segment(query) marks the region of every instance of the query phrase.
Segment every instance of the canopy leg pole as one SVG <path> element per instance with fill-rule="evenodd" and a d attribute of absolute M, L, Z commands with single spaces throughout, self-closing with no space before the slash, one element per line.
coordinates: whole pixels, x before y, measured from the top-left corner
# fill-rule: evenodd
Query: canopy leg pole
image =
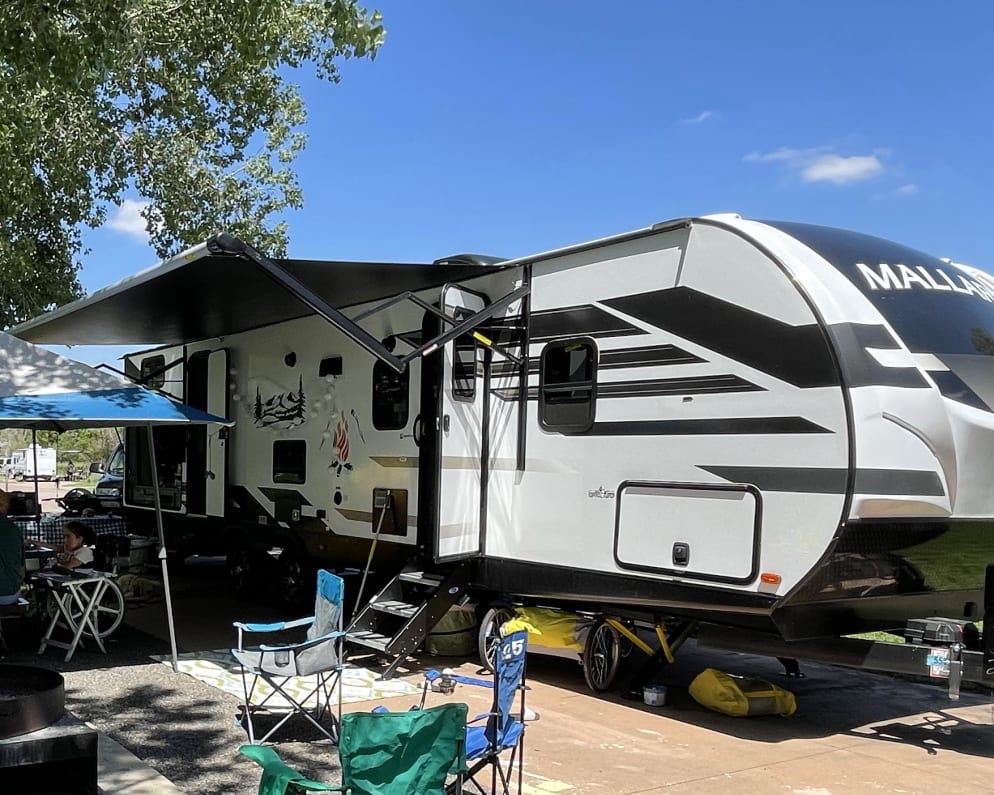
<path fill-rule="evenodd" d="M 147 424 L 147 435 L 156 520 L 160 545 L 159 554 L 164 587 L 164 591 L 171 650 L 171 662 L 174 673 L 178 673 L 178 657 L 167 560 L 167 555 L 161 506 L 161 502 L 154 445 L 153 425 Z"/>
<path fill-rule="evenodd" d="M 35 519 L 35 524 L 36 538 L 41 538 L 40 527 L 40 522 L 41 510 L 38 479 L 37 439 L 37 432 L 35 428 L 32 428 L 32 449 L 34 472 Z"/>

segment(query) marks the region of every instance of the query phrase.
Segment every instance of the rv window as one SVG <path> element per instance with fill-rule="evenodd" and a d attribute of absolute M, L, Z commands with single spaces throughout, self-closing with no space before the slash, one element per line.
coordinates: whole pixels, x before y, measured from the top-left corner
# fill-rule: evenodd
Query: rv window
<path fill-rule="evenodd" d="M 165 355 L 158 355 L 149 357 L 143 358 L 141 362 L 141 373 L 140 378 L 143 385 L 153 389 L 159 389 L 165 385 Z"/>
<path fill-rule="evenodd" d="M 597 352 L 592 340 L 569 340 L 549 343 L 542 351 L 539 392 L 539 420 L 542 428 L 552 431 L 576 433 L 588 430 L 593 424 L 595 413 Z"/>
<path fill-rule="evenodd" d="M 278 440 L 273 442 L 273 474 L 272 478 L 274 483 L 302 484 L 306 483 L 306 442 L 302 440 Z"/>
<path fill-rule="evenodd" d="M 471 401 L 475 400 L 476 392 L 477 342 L 471 331 L 454 340 L 452 351 L 452 397 L 458 400 Z M 461 320 L 470 313 L 460 313 L 456 315 L 456 320 Z"/>
<path fill-rule="evenodd" d="M 381 361 L 376 361 L 373 366 L 372 389 L 372 425 L 378 430 L 398 430 L 406 427 L 409 415 L 409 368 L 402 373 L 398 373 Z"/>

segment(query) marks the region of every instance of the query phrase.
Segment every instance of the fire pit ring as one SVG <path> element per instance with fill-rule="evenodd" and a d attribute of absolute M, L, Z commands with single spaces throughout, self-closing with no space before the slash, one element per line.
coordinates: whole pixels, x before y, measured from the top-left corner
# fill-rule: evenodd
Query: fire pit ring
<path fill-rule="evenodd" d="M 0 664 L 0 739 L 33 732 L 55 723 L 63 717 L 65 709 L 65 690 L 63 676 L 57 672 L 31 666 Z"/>

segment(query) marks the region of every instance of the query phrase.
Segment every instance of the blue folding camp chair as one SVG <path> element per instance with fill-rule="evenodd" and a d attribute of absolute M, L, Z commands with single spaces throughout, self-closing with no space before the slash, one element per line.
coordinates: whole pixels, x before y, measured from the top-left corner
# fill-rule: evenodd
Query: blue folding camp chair
<path fill-rule="evenodd" d="M 247 730 L 249 743 L 264 743 L 292 717 L 298 714 L 304 717 L 332 742 L 337 742 L 341 712 L 341 693 L 340 680 L 343 667 L 343 652 L 342 609 L 344 594 L 343 580 L 327 571 L 318 570 L 315 615 L 293 621 L 264 624 L 234 623 L 238 631 L 238 647 L 230 652 L 243 667 L 244 699 L 242 721 Z M 244 646 L 245 633 L 274 633 L 308 626 L 306 639 L 300 642 L 277 645 Z M 260 737 L 256 737 L 255 720 L 260 713 L 282 712 L 286 713 Z M 253 702 L 261 681 L 273 689 Z M 337 711 L 331 711 L 331 701 L 336 684 L 338 692 Z M 321 722 L 330 717 L 330 728 L 326 728 Z"/>
<path fill-rule="evenodd" d="M 466 726 L 466 757 L 470 766 L 465 777 L 482 792 L 487 792 L 477 778 L 487 767 L 491 768 L 490 794 L 509 795 L 515 767 L 517 764 L 517 791 L 522 792 L 525 716 L 525 664 L 528 632 L 522 629 L 504 637 L 498 645 L 495 656 L 495 674 L 491 711 L 477 717 Z M 519 712 L 512 714 L 514 696 L 521 691 Z M 464 677 L 457 677 L 458 681 L 469 684 L 490 684 Z"/>

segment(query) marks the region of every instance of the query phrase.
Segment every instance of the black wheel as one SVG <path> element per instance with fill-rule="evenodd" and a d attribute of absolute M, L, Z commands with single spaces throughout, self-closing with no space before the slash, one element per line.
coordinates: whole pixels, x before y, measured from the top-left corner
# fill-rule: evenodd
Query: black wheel
<path fill-rule="evenodd" d="M 584 647 L 582 658 L 584 677 L 589 687 L 596 692 L 604 692 L 611 686 L 617 674 L 622 656 L 620 634 L 609 624 L 602 620 L 591 629 Z"/>
<path fill-rule="evenodd" d="M 500 632 L 501 626 L 515 615 L 513 609 L 503 606 L 495 606 L 486 610 L 480 622 L 478 633 L 478 651 L 481 663 L 484 668 L 490 671 L 494 671 L 494 658 L 497 647 L 501 639 Z"/>
<path fill-rule="evenodd" d="M 101 639 L 108 637 L 119 627 L 123 619 L 125 608 L 125 600 L 123 594 L 117 584 L 111 581 L 91 613 L 91 620 L 96 628 L 97 634 Z M 82 618 L 83 610 L 70 598 L 68 607 L 69 613 L 77 624 Z M 50 617 L 59 612 L 54 593 L 48 593 L 46 603 L 46 609 Z M 93 636 L 88 625 L 83 634 Z M 83 586 L 89 589 L 95 587 L 94 584 Z"/>
<path fill-rule="evenodd" d="M 291 545 L 282 549 L 278 559 L 278 597 L 281 604 L 290 611 L 302 612 L 314 606 L 316 575 L 314 569 L 305 553 L 296 549 Z"/>
<path fill-rule="evenodd" d="M 226 565 L 229 583 L 232 591 L 237 599 L 245 601 L 258 598 L 262 567 L 259 554 L 250 547 L 247 542 L 242 542 L 231 548 L 227 554 Z"/>

